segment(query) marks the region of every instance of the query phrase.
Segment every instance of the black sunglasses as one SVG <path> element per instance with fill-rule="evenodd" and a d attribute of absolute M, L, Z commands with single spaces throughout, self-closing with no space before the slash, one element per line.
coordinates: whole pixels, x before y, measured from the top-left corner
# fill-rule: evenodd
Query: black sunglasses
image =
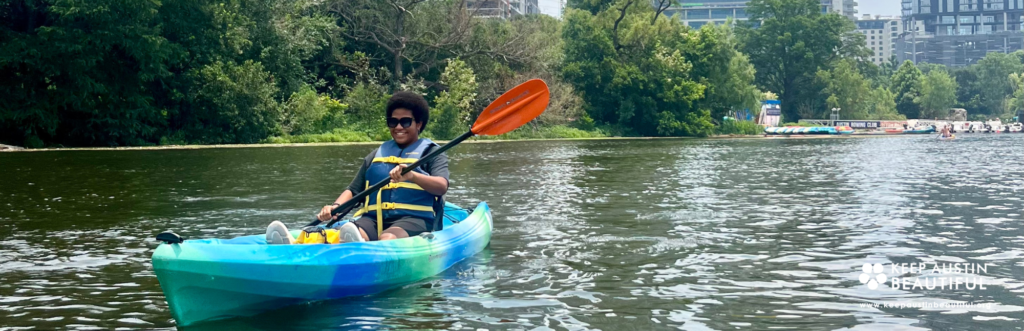
<path fill-rule="evenodd" d="M 389 128 L 396 128 L 400 123 L 403 128 L 410 128 L 413 122 L 413 118 L 411 117 L 396 118 L 390 117 L 392 118 L 387 118 L 387 124 Z"/>

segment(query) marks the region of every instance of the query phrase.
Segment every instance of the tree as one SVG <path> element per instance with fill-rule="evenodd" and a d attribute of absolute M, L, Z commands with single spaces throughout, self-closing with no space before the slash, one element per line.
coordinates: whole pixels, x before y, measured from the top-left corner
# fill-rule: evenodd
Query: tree
<path fill-rule="evenodd" d="M 956 97 L 957 83 L 946 71 L 940 70 L 931 70 L 924 78 L 921 84 L 921 95 L 914 101 L 921 106 L 921 115 L 918 117 L 922 119 L 935 118 L 945 118 L 948 114 L 949 109 L 956 103 Z"/>
<path fill-rule="evenodd" d="M 993 53 L 989 53 L 974 66 L 977 73 L 977 80 L 973 83 L 977 85 L 974 89 L 978 92 L 978 108 L 975 113 L 998 116 L 1004 111 L 1003 101 L 1014 92 L 1009 78 L 1010 74 L 1021 73 L 1024 68 L 1024 64 L 1016 54 Z"/>
<path fill-rule="evenodd" d="M 261 64 L 250 60 L 239 65 L 232 62 L 216 62 L 203 68 L 196 73 L 194 79 L 198 83 L 192 86 L 193 90 L 189 93 L 194 112 L 191 118 L 195 121 L 188 126 L 188 133 L 201 141 L 209 143 L 256 143 L 274 133 L 280 132 L 281 111 L 278 103 L 273 97 L 277 92 L 277 87 L 272 81 L 269 72 L 265 71 Z"/>
<path fill-rule="evenodd" d="M 18 1 L 0 6 L 0 88 L 5 92 L 0 102 L 0 141 L 32 147 L 57 144 L 73 146 L 143 144 L 154 139 L 166 121 L 149 90 L 150 84 L 171 75 L 167 63 L 182 54 L 162 36 L 157 20 L 159 3 L 122 0 L 55 0 L 51 1 Z"/>
<path fill-rule="evenodd" d="M 705 86 L 691 78 L 693 65 L 684 54 L 689 42 L 687 30 L 679 21 L 660 16 L 652 24 L 650 19 L 653 9 L 648 2 L 620 0 L 595 15 L 583 10 L 569 9 L 565 12 L 562 33 L 565 54 L 562 76 L 580 94 L 588 114 L 595 122 L 620 126 L 642 135 L 705 135 L 711 132 L 703 124 L 710 124 L 710 111 L 697 109 L 695 102 L 704 96 Z"/>
<path fill-rule="evenodd" d="M 440 82 L 450 89 L 441 93 L 434 99 L 435 105 L 433 111 L 435 120 L 430 130 L 437 139 L 452 139 L 465 130 L 472 108 L 472 103 L 476 95 L 477 85 L 473 71 L 462 60 L 449 60 Z"/>
<path fill-rule="evenodd" d="M 1024 108 L 1024 73 L 1014 73 L 1007 76 L 1013 89 L 1012 95 L 1006 100 L 1006 112 L 1001 117 L 1008 120 L 1013 117 Z M 1018 121 L 1024 121 L 1024 119 L 1018 119 Z"/>
<path fill-rule="evenodd" d="M 980 98 L 981 94 L 981 84 L 977 83 L 978 78 L 976 65 L 960 68 L 952 72 L 952 74 L 958 84 L 957 95 L 957 102 L 956 107 L 965 109 L 970 113 L 975 113 L 982 107 Z"/>
<path fill-rule="evenodd" d="M 889 120 L 906 120 L 905 116 L 898 113 L 896 109 L 895 98 L 892 92 L 882 87 L 877 87 L 869 97 L 867 104 L 868 119 Z"/>
<path fill-rule="evenodd" d="M 841 108 L 841 117 L 845 119 L 869 119 L 869 108 L 868 100 L 872 93 L 869 83 L 855 68 L 856 63 L 851 60 L 839 60 L 831 70 L 819 70 L 816 77 L 825 87 L 822 92 L 826 99 L 828 108 Z M 816 117 L 825 118 L 825 113 L 823 112 Z"/>
<path fill-rule="evenodd" d="M 924 76 L 919 69 L 914 65 L 912 61 L 906 60 L 895 72 L 891 81 L 891 90 L 895 97 L 896 109 L 898 113 L 910 118 L 920 118 L 921 114 L 921 109 L 919 105 L 915 100 L 919 98 L 920 94 L 920 85 Z"/>
<path fill-rule="evenodd" d="M 737 50 L 738 42 L 729 24 L 721 25 L 708 24 L 703 26 L 688 39 L 685 55 L 688 61 L 693 63 L 692 78 L 706 86 L 704 96 L 697 104 L 697 108 L 708 109 L 711 113 L 711 117 L 716 119 L 724 117 L 729 110 L 758 109 L 760 92 L 754 84 L 755 71 L 747 56 Z"/>
<path fill-rule="evenodd" d="M 864 46 L 864 36 L 855 32 L 855 26 L 851 21 L 835 13 L 822 14 L 820 2 L 816 0 L 753 0 L 748 3 L 749 20 L 741 25 L 737 32 L 743 44 L 742 49 L 748 55 L 757 72 L 757 79 L 760 89 L 774 91 L 779 94 L 784 117 L 788 120 L 800 119 L 800 108 L 813 112 L 819 89 L 814 87 L 816 73 L 821 69 L 830 67 L 833 62 L 843 57 L 867 56 L 868 52 Z"/>

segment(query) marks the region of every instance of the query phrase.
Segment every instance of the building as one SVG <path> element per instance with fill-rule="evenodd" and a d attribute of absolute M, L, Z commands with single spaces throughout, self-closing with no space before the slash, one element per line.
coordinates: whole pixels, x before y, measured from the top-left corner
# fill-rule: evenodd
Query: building
<path fill-rule="evenodd" d="M 975 63 L 990 52 L 1011 52 L 1024 48 L 1024 0 L 901 0 L 905 28 L 897 45 L 897 55 L 900 61 L 909 59 L 916 63 L 932 63 L 950 66 L 965 66 Z"/>
<path fill-rule="evenodd" d="M 698 28 L 708 23 L 723 24 L 730 18 L 736 21 L 747 20 L 748 16 L 746 12 L 747 0 L 680 0 L 678 5 L 668 9 L 663 13 L 669 16 L 678 16 L 686 24 L 694 28 Z M 853 0 L 821 0 L 822 12 L 827 12 L 831 11 L 839 13 L 855 20 L 857 2 Z"/>
<path fill-rule="evenodd" d="M 887 16 L 879 16 L 863 15 L 862 18 L 856 21 L 857 31 L 865 36 L 866 45 L 873 53 L 868 59 L 877 65 L 880 65 L 889 61 L 890 57 L 894 55 L 897 42 L 903 30 L 903 22 L 899 17 Z"/>
<path fill-rule="evenodd" d="M 532 14 L 540 14 L 539 0 L 469 0 L 466 4 L 467 8 L 475 17 L 495 18 L 508 19 L 516 16 Z"/>

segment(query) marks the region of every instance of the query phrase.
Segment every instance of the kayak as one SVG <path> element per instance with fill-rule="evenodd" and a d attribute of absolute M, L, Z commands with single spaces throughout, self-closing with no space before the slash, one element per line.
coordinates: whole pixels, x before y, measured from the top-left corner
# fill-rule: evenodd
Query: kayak
<path fill-rule="evenodd" d="M 803 135 L 820 134 L 838 134 L 838 133 L 835 127 L 798 127 L 791 126 L 787 127 L 767 127 L 763 130 L 765 134 L 782 135 L 801 134 Z"/>
<path fill-rule="evenodd" d="M 948 140 L 952 140 L 956 139 L 956 136 L 954 135 L 949 136 L 951 137 L 944 137 L 941 135 L 939 135 L 938 138 L 940 140 L 944 140 L 942 141 Z"/>
<path fill-rule="evenodd" d="M 459 262 L 482 251 L 489 243 L 493 225 L 489 206 L 481 201 L 471 213 L 450 203 L 446 204 L 443 230 L 397 240 L 334 244 L 268 245 L 263 234 L 227 239 L 199 239 L 173 244 L 161 243 L 152 255 L 152 264 L 177 326 L 187 326 L 199 322 L 251 315 L 299 303 L 373 294 L 409 284 L 438 274 Z M 292 230 L 293 236 L 297 236 L 300 230 Z"/>

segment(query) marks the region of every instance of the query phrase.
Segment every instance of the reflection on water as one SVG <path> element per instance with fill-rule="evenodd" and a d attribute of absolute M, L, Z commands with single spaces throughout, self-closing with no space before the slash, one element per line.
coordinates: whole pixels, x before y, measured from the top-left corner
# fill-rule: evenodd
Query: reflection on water
<path fill-rule="evenodd" d="M 928 136 L 815 140 L 649 140 L 497 143 L 463 145 L 452 152 L 452 189 L 448 200 L 468 206 L 482 200 L 494 207 L 495 229 L 490 249 L 436 277 L 382 294 L 300 305 L 260 315 L 196 326 L 198 330 L 243 328 L 352 329 L 566 329 L 570 330 L 727 329 L 1021 329 L 1024 317 L 1024 173 L 1021 135 L 977 135 L 942 142 Z M 372 146 L 188 150 L 18 153 L 0 153 L 0 322 L 0 327 L 65 327 L 73 329 L 174 328 L 149 260 L 156 233 L 170 229 L 189 237 L 228 237 L 257 233 L 273 219 L 302 225 L 319 206 L 334 198 Z M 923 263 L 989 263 L 984 290 L 870 289 L 858 280 L 864 263 Z M 985 306 L 892 308 L 867 304 L 884 302 L 909 304 L 981 303 Z M 897 276 L 925 280 L 958 276 L 915 273 Z"/>

